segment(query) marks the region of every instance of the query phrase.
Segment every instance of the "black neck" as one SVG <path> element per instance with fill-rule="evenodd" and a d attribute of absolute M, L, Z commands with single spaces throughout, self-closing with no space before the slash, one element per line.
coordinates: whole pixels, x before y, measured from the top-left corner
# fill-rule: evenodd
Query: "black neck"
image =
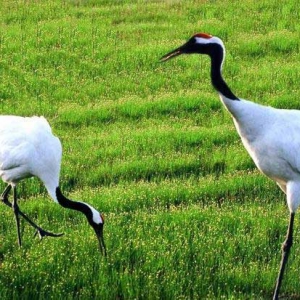
<path fill-rule="evenodd" d="M 92 212 L 88 205 L 85 204 L 81 202 L 73 201 L 65 197 L 62 193 L 59 187 L 57 187 L 56 190 L 56 196 L 59 203 L 59 204 L 65 208 L 76 210 L 82 212 L 87 218 L 90 224 L 92 222 L 93 216 Z"/>
<path fill-rule="evenodd" d="M 221 69 L 224 56 L 224 51 L 222 47 L 218 44 L 212 44 L 209 53 L 208 53 L 211 58 L 211 80 L 213 85 L 216 90 L 227 98 L 231 99 L 232 100 L 239 100 L 239 98 L 234 95 L 224 80 L 221 73 Z"/>

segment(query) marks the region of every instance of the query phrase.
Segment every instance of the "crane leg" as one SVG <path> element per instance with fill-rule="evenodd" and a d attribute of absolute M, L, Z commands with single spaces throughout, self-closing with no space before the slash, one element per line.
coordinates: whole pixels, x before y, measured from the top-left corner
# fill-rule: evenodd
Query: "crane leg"
<path fill-rule="evenodd" d="M 8 201 L 8 195 L 11 190 L 12 186 L 9 184 L 8 184 L 1 196 L 1 199 L 6 205 Z"/>
<path fill-rule="evenodd" d="M 16 188 L 17 187 L 13 186 L 13 197 L 12 208 L 14 212 L 16 223 L 17 230 L 18 242 L 18 243 L 21 248 L 21 243 L 20 226 L 19 207 L 17 203 L 17 195 Z"/>
<path fill-rule="evenodd" d="M 277 279 L 276 285 L 273 297 L 273 300 L 278 300 L 279 294 L 280 289 L 283 277 L 286 264 L 288 260 L 289 253 L 293 243 L 293 228 L 295 212 L 294 214 L 293 211 L 290 215 L 290 219 L 286 238 L 282 246 L 282 257 L 279 272 Z"/>
<path fill-rule="evenodd" d="M 15 215 L 18 214 L 18 216 L 16 216 L 16 221 L 18 218 L 17 225 L 18 240 L 20 247 L 21 245 L 20 232 L 19 220 L 19 216 L 22 216 L 30 225 L 36 229 L 35 236 L 38 234 L 41 240 L 44 236 L 59 237 L 63 235 L 63 233 L 56 234 L 54 233 L 49 232 L 43 229 L 36 224 L 27 217 L 19 208 L 16 202 L 16 188 L 13 189 L 14 195 L 14 200 L 12 204 L 8 199 L 8 195 L 12 187 L 11 185 L 8 185 L 4 191 L 1 196 L 2 200 L 2 202 L 14 210 Z"/>

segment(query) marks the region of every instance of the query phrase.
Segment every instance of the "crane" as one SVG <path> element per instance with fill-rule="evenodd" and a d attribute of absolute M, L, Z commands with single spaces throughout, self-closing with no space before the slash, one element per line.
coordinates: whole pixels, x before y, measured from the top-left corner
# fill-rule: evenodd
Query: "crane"
<path fill-rule="evenodd" d="M 285 268 L 293 241 L 293 229 L 295 213 L 300 203 L 300 157 L 298 153 L 300 148 L 300 111 L 295 110 L 281 109 L 265 106 L 237 97 L 231 90 L 225 81 L 222 76 L 222 68 L 225 56 L 225 46 L 221 39 L 206 33 L 199 33 L 192 36 L 186 43 L 165 55 L 161 59 L 162 62 L 183 54 L 204 54 L 210 56 L 211 66 L 211 70 L 210 75 L 212 84 L 218 93 L 221 101 L 232 117 L 237 131 L 241 138 L 243 144 L 259 170 L 264 174 L 276 182 L 281 189 L 286 195 L 287 203 L 290 215 L 288 228 L 286 237 L 282 246 L 282 256 L 273 296 L 273 300 L 278 299 Z"/>
<path fill-rule="evenodd" d="M 31 177 L 37 177 L 42 181 L 52 199 L 65 208 L 76 210 L 82 213 L 86 216 L 88 222 L 96 234 L 101 252 L 106 256 L 106 249 L 103 236 L 104 219 L 102 214 L 89 204 L 83 202 L 71 200 L 64 196 L 59 185 L 59 180 L 62 152 L 62 147 L 59 138 L 53 135 L 50 125 L 44 117 L 25 117 L 10 115 L 2 115 L 0 118 L 0 177 L 7 185 L 0 199 L 2 202 L 13 210 L 16 222 L 18 243 L 21 247 L 20 222 L 20 216 L 34 228 L 41 239 L 45 236 L 58 237 L 62 235 L 49 232 L 43 229 L 32 221 L 29 217 L 20 210 L 17 200 L 17 185 L 20 180 Z M 9 194 L 12 189 L 13 195 L 13 199 L 11 203 L 9 200 Z"/>

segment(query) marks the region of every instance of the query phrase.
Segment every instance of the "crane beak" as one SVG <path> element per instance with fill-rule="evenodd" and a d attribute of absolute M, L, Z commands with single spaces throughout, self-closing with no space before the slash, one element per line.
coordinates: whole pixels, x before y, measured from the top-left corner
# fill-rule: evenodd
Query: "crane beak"
<path fill-rule="evenodd" d="M 99 244 L 99 247 L 102 255 L 107 256 L 107 253 L 105 244 L 103 234 L 103 225 L 97 228 L 94 228 Z"/>
<path fill-rule="evenodd" d="M 182 52 L 183 48 L 182 47 L 178 47 L 180 48 L 177 48 L 172 51 L 161 57 L 160 62 L 164 62 L 170 59 L 180 55 L 183 54 L 183 50 Z"/>

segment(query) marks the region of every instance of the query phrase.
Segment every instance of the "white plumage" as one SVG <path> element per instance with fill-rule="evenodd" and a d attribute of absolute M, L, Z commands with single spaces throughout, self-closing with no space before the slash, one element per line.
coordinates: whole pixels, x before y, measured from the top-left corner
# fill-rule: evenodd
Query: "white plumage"
<path fill-rule="evenodd" d="M 59 139 L 53 135 L 50 125 L 44 117 L 30 117 L 8 116 L 0 116 L 0 175 L 3 181 L 9 184 L 16 185 L 19 180 L 33 176 L 38 177 L 44 184 L 53 200 L 57 201 L 55 190 L 59 185 L 59 179 L 62 150 L 61 144 Z"/>
<path fill-rule="evenodd" d="M 256 165 L 260 171 L 275 181 L 286 195 L 287 199 L 287 203 L 290 211 L 290 220 L 286 239 L 283 245 L 282 259 L 274 293 L 273 299 L 278 299 L 281 284 L 285 267 L 293 240 L 293 226 L 295 213 L 300 204 L 300 158 L 299 154 L 300 144 L 300 112 L 296 110 L 292 110 L 278 109 L 261 105 L 236 97 L 224 80 L 221 73 L 225 55 L 225 48 L 223 42 L 218 38 L 204 33 L 200 33 L 195 35 L 183 45 L 163 56 L 161 60 L 164 61 L 182 54 L 189 54 L 196 53 L 208 55 L 211 59 L 211 80 L 213 85 L 218 92 L 222 102 L 233 118 L 234 123 L 245 147 Z"/>
<path fill-rule="evenodd" d="M 297 154 L 300 148 L 300 112 L 295 110 L 286 110 L 263 106 L 244 100 L 238 101 L 234 101 L 227 99 L 221 95 L 221 97 L 225 105 L 234 117 L 234 123 L 245 147 L 260 171 L 275 181 L 287 195 L 287 201 L 290 212 L 295 212 L 299 206 L 300 202 L 300 198 L 298 194 L 300 191 L 300 158 Z"/>
<path fill-rule="evenodd" d="M 34 176 L 38 178 L 42 181 L 53 200 L 66 208 L 73 209 L 80 211 L 86 216 L 89 223 L 93 228 L 98 238 L 101 251 L 106 252 L 103 236 L 103 229 L 104 221 L 102 215 L 94 208 L 90 205 L 83 202 L 72 201 L 63 196 L 59 187 L 59 180 L 62 152 L 62 147 L 59 139 L 53 135 L 50 125 L 44 117 L 0 116 L 0 178 L 9 185 L 2 195 L 2 201 L 7 205 L 13 208 L 16 218 L 18 238 L 19 243 L 21 246 L 19 216 L 21 216 L 35 228 L 41 237 L 46 236 L 61 236 L 61 234 L 53 234 L 42 229 L 29 219 L 19 208 L 17 203 L 16 186 L 20 180 Z M 14 194 L 14 199 L 11 204 L 8 200 L 8 194 L 12 187 Z"/>

